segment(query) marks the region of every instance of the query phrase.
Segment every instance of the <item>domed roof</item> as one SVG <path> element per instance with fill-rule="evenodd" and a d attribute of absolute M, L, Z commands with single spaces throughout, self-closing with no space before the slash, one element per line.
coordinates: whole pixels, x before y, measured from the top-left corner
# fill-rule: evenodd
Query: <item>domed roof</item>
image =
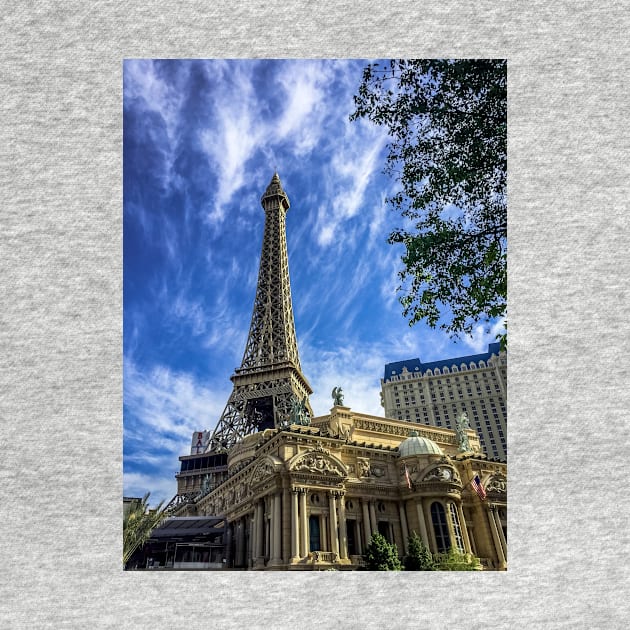
<path fill-rule="evenodd" d="M 443 455 L 443 452 L 437 444 L 429 439 L 423 437 L 419 437 L 416 431 L 411 431 L 409 437 L 400 444 L 399 449 L 400 457 L 407 457 L 417 455 L 435 454 L 439 455 Z"/>

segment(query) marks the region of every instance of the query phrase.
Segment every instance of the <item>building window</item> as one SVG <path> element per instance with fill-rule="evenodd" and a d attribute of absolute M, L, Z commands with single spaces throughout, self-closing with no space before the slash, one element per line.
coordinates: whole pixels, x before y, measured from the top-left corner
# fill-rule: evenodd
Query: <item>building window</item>
<path fill-rule="evenodd" d="M 461 553 L 465 552 L 462 534 L 459 522 L 457 511 L 454 503 L 449 503 L 449 507 L 451 519 L 454 531 L 456 545 L 458 549 Z"/>
<path fill-rule="evenodd" d="M 437 546 L 437 551 L 440 553 L 448 551 L 450 544 L 450 537 L 448 531 L 444 507 L 438 501 L 431 504 L 431 515 Z"/>
<path fill-rule="evenodd" d="M 387 542 L 391 543 L 390 528 L 388 521 L 378 521 L 377 527 L 378 531 L 387 541 Z"/>
<path fill-rule="evenodd" d="M 321 545 L 320 542 L 320 521 L 319 516 L 315 515 L 311 515 L 309 518 L 309 551 L 315 551 L 320 550 Z"/>

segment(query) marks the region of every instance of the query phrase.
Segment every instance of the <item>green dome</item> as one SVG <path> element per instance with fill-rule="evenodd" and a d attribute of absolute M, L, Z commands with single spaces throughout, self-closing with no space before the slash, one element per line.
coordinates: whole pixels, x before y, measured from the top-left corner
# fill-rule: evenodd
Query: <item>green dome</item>
<path fill-rule="evenodd" d="M 419 437 L 416 431 L 411 431 L 409 437 L 400 444 L 399 449 L 400 457 L 406 457 L 418 455 L 434 454 L 443 455 L 443 452 L 435 442 L 423 437 Z"/>

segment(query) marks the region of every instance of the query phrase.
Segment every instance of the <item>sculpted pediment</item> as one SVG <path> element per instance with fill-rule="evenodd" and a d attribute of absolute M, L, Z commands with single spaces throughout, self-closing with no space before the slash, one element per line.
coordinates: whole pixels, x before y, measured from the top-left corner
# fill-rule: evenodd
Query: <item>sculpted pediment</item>
<path fill-rule="evenodd" d="M 275 457 L 268 455 L 257 465 L 252 474 L 250 482 L 252 484 L 256 484 L 261 482 L 265 479 L 279 472 L 282 468 L 282 461 Z"/>
<path fill-rule="evenodd" d="M 423 471 L 420 477 L 423 482 L 441 482 L 461 484 L 461 480 L 457 471 L 451 466 L 440 464 L 440 465 L 431 467 L 428 471 Z"/>
<path fill-rule="evenodd" d="M 486 492 L 491 493 L 507 493 L 507 479 L 504 475 L 500 473 L 495 474 L 491 475 L 485 484 L 485 488 Z"/>
<path fill-rule="evenodd" d="M 348 473 L 343 463 L 323 448 L 315 448 L 295 456 L 289 463 L 289 470 L 292 472 L 306 472 L 314 474 L 326 475 L 341 478 L 347 477 Z"/>

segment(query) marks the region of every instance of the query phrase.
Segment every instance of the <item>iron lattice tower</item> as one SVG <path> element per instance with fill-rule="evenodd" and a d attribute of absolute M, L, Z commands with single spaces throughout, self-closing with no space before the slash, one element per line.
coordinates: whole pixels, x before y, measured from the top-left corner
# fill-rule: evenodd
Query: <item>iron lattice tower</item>
<path fill-rule="evenodd" d="M 313 415 L 308 396 L 313 392 L 301 370 L 297 345 L 290 287 L 285 218 L 290 205 L 288 197 L 282 187 L 278 174 L 274 173 L 270 183 L 260 201 L 265 213 L 265 224 L 256 294 L 249 333 L 241 365 L 231 377 L 234 388 L 221 417 L 208 443 L 207 451 L 223 453 L 246 435 L 269 428 L 281 428 L 290 424 L 298 408 L 302 410 L 302 420 L 310 421 Z"/>

